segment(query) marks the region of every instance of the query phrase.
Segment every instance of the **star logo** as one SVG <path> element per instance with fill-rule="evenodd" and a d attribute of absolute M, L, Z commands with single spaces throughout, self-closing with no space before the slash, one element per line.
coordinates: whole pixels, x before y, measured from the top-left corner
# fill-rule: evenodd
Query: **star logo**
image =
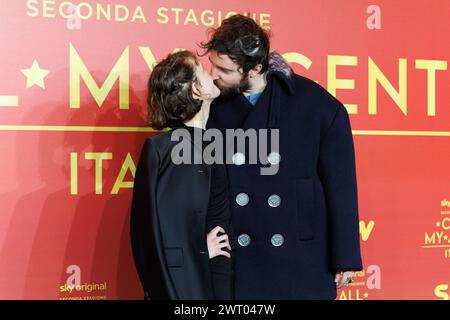
<path fill-rule="evenodd" d="M 45 89 L 44 79 L 48 74 L 51 71 L 44 69 L 40 68 L 37 61 L 35 60 L 34 60 L 32 65 L 30 68 L 26 69 L 22 69 L 21 72 L 26 76 L 27 80 L 26 87 L 27 89 L 35 85 L 39 86 L 43 89 Z"/>

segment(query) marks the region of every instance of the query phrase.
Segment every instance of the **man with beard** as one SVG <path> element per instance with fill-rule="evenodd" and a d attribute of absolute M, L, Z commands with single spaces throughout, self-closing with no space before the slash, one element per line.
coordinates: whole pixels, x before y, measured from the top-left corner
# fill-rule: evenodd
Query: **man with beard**
<path fill-rule="evenodd" d="M 221 91 L 221 97 L 213 102 L 207 128 L 228 129 L 250 129 L 279 130 L 279 148 L 274 153 L 269 149 L 265 161 L 256 165 L 249 162 L 249 150 L 235 152 L 227 166 L 232 222 L 238 244 L 235 249 L 235 299 L 336 299 L 336 290 L 353 281 L 354 271 L 362 269 L 359 236 L 359 227 L 354 148 L 348 113 L 342 103 L 313 81 L 294 73 L 281 56 L 270 48 L 268 34 L 251 19 L 242 15 L 236 15 L 224 20 L 219 28 L 213 31 L 209 40 L 202 45 L 212 65 L 211 73 Z M 271 175 L 262 175 L 260 170 L 265 164 L 278 165 L 278 173 Z"/>

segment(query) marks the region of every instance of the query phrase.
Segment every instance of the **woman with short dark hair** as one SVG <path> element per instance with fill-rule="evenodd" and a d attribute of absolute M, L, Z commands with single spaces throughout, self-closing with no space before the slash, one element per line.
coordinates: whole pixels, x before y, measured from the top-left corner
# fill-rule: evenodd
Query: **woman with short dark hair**
<path fill-rule="evenodd" d="M 192 145 L 192 153 L 201 152 L 205 146 L 194 143 L 193 134 L 202 134 L 208 120 L 210 104 L 220 93 L 212 78 L 199 62 L 194 54 L 186 50 L 172 54 L 155 66 L 148 83 L 149 125 L 157 129 L 172 128 L 145 141 L 135 175 L 130 224 L 132 250 L 138 274 L 147 299 L 233 299 L 233 279 L 231 253 L 233 241 L 230 222 L 226 170 L 223 164 L 195 164 L 189 163 L 175 164 L 172 158 L 172 150 L 177 142 L 172 139 L 175 131 L 184 129 Z"/>

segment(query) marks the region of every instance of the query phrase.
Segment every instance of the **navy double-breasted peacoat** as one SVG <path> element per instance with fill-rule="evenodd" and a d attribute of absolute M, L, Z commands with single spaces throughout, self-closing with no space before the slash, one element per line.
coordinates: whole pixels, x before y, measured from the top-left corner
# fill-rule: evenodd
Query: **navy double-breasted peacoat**
<path fill-rule="evenodd" d="M 277 63 L 272 63 L 267 74 L 267 84 L 255 106 L 251 105 L 242 94 L 227 100 L 220 98 L 213 102 L 207 128 L 221 129 L 279 129 L 279 151 L 268 160 L 279 165 L 278 173 L 271 175 L 261 175 L 262 164 L 249 164 L 249 147 L 238 157 L 233 157 L 235 162 L 227 165 L 232 221 L 237 242 L 235 254 L 235 299 L 334 299 L 336 295 L 334 276 L 337 269 L 351 269 L 360 270 L 362 266 L 360 252 L 357 185 L 353 138 L 347 110 L 340 102 L 317 83 L 294 73 L 277 55 Z"/>

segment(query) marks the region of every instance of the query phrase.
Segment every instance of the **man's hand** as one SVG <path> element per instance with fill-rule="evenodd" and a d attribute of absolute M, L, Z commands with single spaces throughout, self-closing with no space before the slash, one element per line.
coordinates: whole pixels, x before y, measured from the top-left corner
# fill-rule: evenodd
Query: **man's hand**
<path fill-rule="evenodd" d="M 219 232 L 225 233 L 224 229 L 219 226 L 214 227 L 207 235 L 207 244 L 209 256 L 210 259 L 215 257 L 221 255 L 231 258 L 231 256 L 229 252 L 222 250 L 223 248 L 227 248 L 231 250 L 227 233 L 220 236 L 217 236 Z"/>
<path fill-rule="evenodd" d="M 335 277 L 335 281 L 337 289 L 339 289 L 347 285 L 352 282 L 353 282 L 353 280 L 355 272 L 353 271 L 342 271 L 338 270 L 336 273 Z"/>

